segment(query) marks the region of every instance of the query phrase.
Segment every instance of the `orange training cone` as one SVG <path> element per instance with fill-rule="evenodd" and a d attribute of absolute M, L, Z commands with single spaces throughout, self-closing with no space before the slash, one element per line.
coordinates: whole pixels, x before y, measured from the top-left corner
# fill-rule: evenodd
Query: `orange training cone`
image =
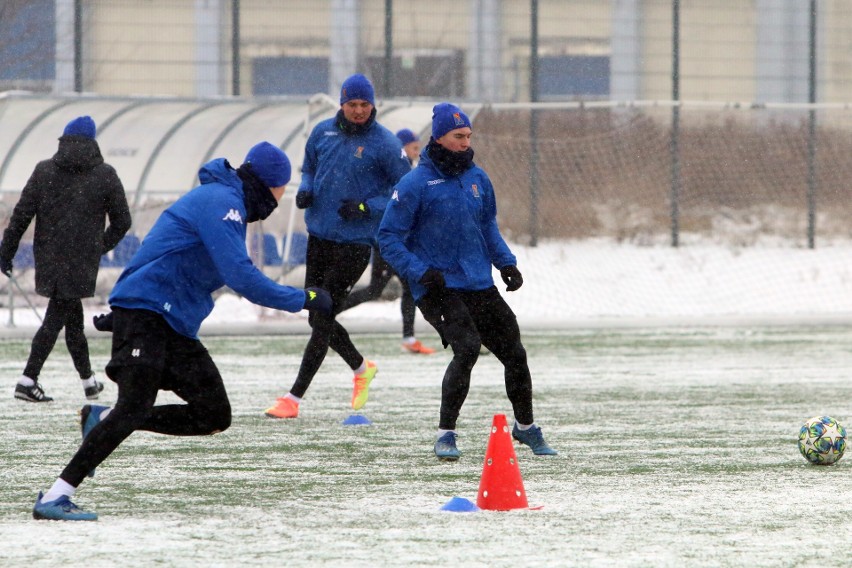
<path fill-rule="evenodd" d="M 493 420 L 486 452 L 481 480 L 476 504 L 480 509 L 504 511 L 515 509 L 525 509 L 529 507 L 521 475 L 506 418 L 505 414 L 495 414 Z"/>

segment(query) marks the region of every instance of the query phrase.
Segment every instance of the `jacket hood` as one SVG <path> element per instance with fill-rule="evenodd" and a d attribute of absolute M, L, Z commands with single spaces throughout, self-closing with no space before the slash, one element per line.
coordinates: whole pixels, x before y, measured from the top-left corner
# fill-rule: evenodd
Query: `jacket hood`
<path fill-rule="evenodd" d="M 236 172 L 225 158 L 217 158 L 205 164 L 200 168 L 198 176 L 201 184 L 216 183 L 220 183 L 242 190 L 242 182 L 239 178 Z"/>
<path fill-rule="evenodd" d="M 104 161 L 100 151 L 98 143 L 93 139 L 82 136 L 73 135 L 69 136 L 64 135 L 59 138 L 59 145 L 53 160 L 57 167 L 63 170 L 74 172 L 80 172 L 90 170 L 103 163 Z"/>

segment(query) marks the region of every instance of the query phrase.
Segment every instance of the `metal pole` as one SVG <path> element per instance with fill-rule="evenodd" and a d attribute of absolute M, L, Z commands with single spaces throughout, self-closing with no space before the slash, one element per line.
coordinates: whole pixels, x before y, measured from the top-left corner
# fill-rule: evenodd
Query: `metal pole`
<path fill-rule="evenodd" d="M 538 137 L 538 112 L 533 107 L 530 111 L 530 215 L 529 223 L 530 243 L 533 247 L 537 246 L 539 229 L 538 210 L 539 202 L 538 147 L 537 143 Z M 538 27 L 538 0 L 531 0 L 531 27 L 530 50 L 530 99 L 532 103 L 538 102 L 539 98 L 538 79 L 539 70 L 538 49 L 539 34 Z"/>
<path fill-rule="evenodd" d="M 385 0 L 385 48 L 384 59 L 383 82 L 383 97 L 388 98 L 392 96 L 391 87 L 392 87 L 393 43 L 393 24 L 392 20 L 393 12 L 393 0 Z"/>
<path fill-rule="evenodd" d="M 676 103 L 672 108 L 672 125 L 670 146 L 671 160 L 671 187 L 670 191 L 671 211 L 671 243 L 674 248 L 679 247 L 679 197 L 681 186 L 680 155 L 679 142 L 679 121 L 680 108 L 679 101 L 679 15 L 679 0 L 673 0 L 672 31 L 673 44 L 672 49 L 672 98 Z"/>
<path fill-rule="evenodd" d="M 9 318 L 7 322 L 7 327 L 15 327 L 14 316 L 14 292 L 10 279 L 10 284 L 7 288 L 8 296 Z"/>
<path fill-rule="evenodd" d="M 240 67 L 241 63 L 240 48 L 240 0 L 232 0 L 232 92 L 232 96 L 240 96 Z"/>
<path fill-rule="evenodd" d="M 816 168 L 816 110 L 812 107 L 809 111 L 808 160 L 808 193 L 807 198 L 808 216 L 808 248 L 815 249 L 816 202 L 817 185 Z M 810 0 L 809 62 L 809 103 L 814 104 L 816 100 L 816 63 L 817 59 L 816 46 L 816 17 L 817 11 L 816 0 Z"/>
<path fill-rule="evenodd" d="M 9 278 L 24 298 L 26 302 L 38 318 L 40 322 L 44 320 L 42 317 L 28 295 L 23 289 L 15 277 L 11 276 Z"/>
<path fill-rule="evenodd" d="M 74 88 L 75 92 L 79 93 L 83 92 L 83 70 L 82 37 L 83 31 L 82 4 L 82 0 L 74 0 Z"/>

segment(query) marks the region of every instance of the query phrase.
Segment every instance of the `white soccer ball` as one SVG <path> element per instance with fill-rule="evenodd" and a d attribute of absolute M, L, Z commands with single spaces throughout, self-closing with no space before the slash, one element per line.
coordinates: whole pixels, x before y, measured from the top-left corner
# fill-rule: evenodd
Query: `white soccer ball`
<path fill-rule="evenodd" d="M 801 426 L 799 434 L 798 445 L 800 452 L 807 461 L 816 465 L 829 465 L 838 461 L 844 454 L 846 447 L 846 430 L 837 420 L 828 416 L 817 416 L 808 420 Z"/>

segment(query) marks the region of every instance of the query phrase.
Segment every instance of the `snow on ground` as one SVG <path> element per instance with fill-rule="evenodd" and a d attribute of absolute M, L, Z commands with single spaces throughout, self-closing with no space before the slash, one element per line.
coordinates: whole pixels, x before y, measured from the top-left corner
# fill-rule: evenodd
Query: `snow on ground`
<path fill-rule="evenodd" d="M 748 321 L 852 321 L 852 270 L 848 261 L 852 256 L 852 242 L 832 243 L 812 250 L 783 243 L 764 243 L 746 248 L 703 243 L 687 244 L 677 248 L 663 245 L 643 246 L 600 240 L 549 242 L 533 247 L 511 244 L 524 278 L 524 286 L 517 292 L 503 294 L 526 328 L 542 328 L 660 323 L 702 323 Z M 306 313 L 290 314 L 260 308 L 231 294 L 218 296 L 215 309 L 205 323 L 202 333 L 215 333 L 290 330 L 295 332 L 308 330 Z M 339 320 L 354 330 L 394 330 L 400 320 L 399 300 L 366 303 L 342 314 Z M 31 309 L 24 307 L 14 311 L 15 328 L 25 330 L 38 326 L 38 320 Z M 105 306 L 87 305 L 88 317 L 104 310 Z M 8 310 L 0 310 L 0 322 L 9 322 Z M 418 329 L 429 328 L 418 314 Z M 504 289 L 496 271 L 494 280 Z"/>

